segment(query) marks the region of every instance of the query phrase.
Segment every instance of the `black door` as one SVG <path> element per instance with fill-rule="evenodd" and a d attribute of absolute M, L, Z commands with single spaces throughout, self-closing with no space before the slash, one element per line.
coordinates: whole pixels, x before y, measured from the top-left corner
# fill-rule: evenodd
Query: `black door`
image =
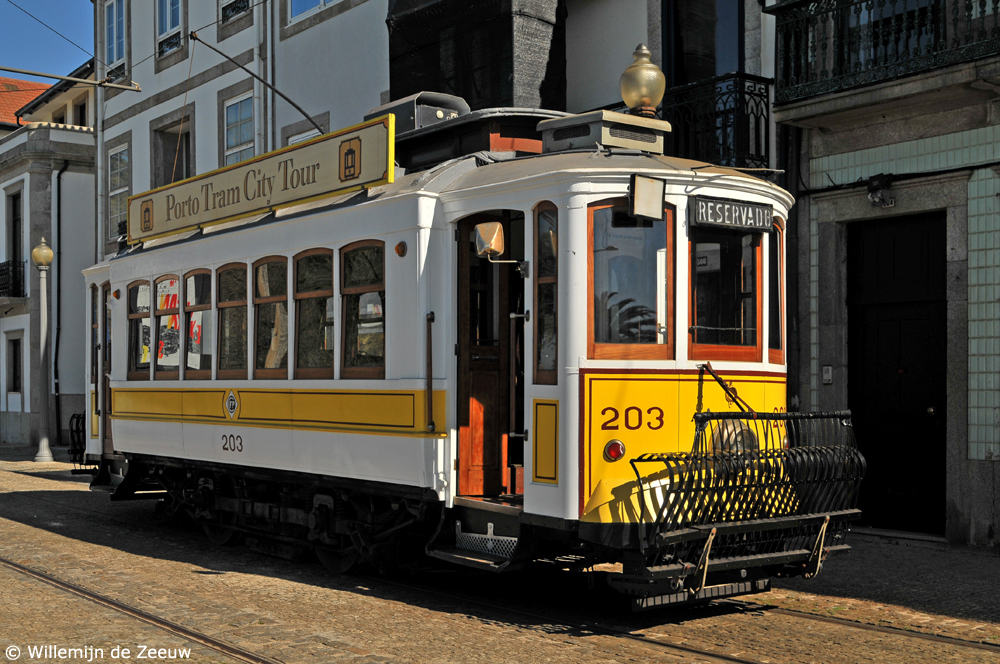
<path fill-rule="evenodd" d="M 946 364 L 945 221 L 944 212 L 918 216 L 848 225 L 848 334 L 849 370 L 848 399 L 860 448 L 869 465 L 862 487 L 860 502 L 864 523 L 876 527 L 944 534 L 946 435 Z"/>

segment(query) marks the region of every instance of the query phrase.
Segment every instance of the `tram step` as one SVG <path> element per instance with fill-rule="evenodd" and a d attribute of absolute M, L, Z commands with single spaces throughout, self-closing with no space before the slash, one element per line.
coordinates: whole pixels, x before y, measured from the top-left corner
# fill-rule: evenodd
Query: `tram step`
<path fill-rule="evenodd" d="M 504 557 L 461 549 L 454 547 L 443 547 L 436 549 L 429 549 L 425 552 L 432 557 L 452 563 L 487 571 L 499 572 L 508 560 Z"/>

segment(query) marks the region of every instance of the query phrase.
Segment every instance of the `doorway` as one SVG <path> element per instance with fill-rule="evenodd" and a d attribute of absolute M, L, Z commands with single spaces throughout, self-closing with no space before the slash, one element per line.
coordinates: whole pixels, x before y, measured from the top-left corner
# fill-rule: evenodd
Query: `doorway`
<path fill-rule="evenodd" d="M 869 526 L 937 534 L 944 534 L 945 516 L 947 302 L 946 297 L 945 212 L 910 217 L 856 223 L 848 225 L 848 399 L 860 449 L 869 464 L 859 499 L 863 522 Z"/>
<path fill-rule="evenodd" d="M 111 423 L 111 363 L 112 359 L 111 338 L 111 309 L 109 305 L 111 297 L 111 288 L 110 283 L 106 283 L 101 286 L 102 296 L 102 307 L 104 320 L 103 331 L 103 341 L 101 345 L 100 362 L 100 381 L 102 397 L 100 401 L 100 408 L 103 427 L 103 439 L 102 452 L 105 456 L 114 454 Z"/>
<path fill-rule="evenodd" d="M 491 497 L 518 493 L 512 478 L 511 467 L 523 463 L 523 438 L 508 436 L 512 432 L 523 431 L 524 414 L 523 403 L 523 319 L 510 316 L 523 313 L 524 283 L 514 263 L 494 262 L 476 256 L 474 228 L 477 223 L 499 221 L 504 230 L 505 252 L 497 261 L 521 261 L 524 254 L 524 215 L 518 212 L 506 211 L 475 215 L 458 222 L 458 400 L 459 452 L 458 457 L 459 495 Z"/>

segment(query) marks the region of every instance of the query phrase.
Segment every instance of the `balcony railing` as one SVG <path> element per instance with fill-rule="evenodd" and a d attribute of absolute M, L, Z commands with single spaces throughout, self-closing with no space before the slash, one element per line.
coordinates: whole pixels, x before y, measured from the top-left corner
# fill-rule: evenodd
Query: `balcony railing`
<path fill-rule="evenodd" d="M 668 89 L 663 99 L 660 116 L 672 124 L 672 132 L 667 135 L 666 154 L 727 166 L 747 168 L 767 168 L 769 164 L 769 86 L 772 80 L 741 73 L 734 73 L 683 86 Z"/>
<path fill-rule="evenodd" d="M 0 297 L 11 298 L 21 298 L 25 297 L 25 271 L 26 261 L 8 261 L 0 263 Z"/>
<path fill-rule="evenodd" d="M 786 0 L 765 10 L 776 16 L 778 73 L 775 102 L 779 104 L 895 79 L 955 64 L 1000 54 L 1000 0 Z"/>

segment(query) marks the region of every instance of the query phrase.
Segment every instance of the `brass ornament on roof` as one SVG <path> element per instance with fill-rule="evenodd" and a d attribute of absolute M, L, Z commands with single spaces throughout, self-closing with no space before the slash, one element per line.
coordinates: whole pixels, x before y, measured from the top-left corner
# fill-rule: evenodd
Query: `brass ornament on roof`
<path fill-rule="evenodd" d="M 665 76 L 658 66 L 650 61 L 652 54 L 645 44 L 639 44 L 633 54 L 634 62 L 626 68 L 620 79 L 620 87 L 622 98 L 632 114 L 647 117 L 654 117 L 657 107 L 661 101 L 665 92 L 666 82 Z"/>

